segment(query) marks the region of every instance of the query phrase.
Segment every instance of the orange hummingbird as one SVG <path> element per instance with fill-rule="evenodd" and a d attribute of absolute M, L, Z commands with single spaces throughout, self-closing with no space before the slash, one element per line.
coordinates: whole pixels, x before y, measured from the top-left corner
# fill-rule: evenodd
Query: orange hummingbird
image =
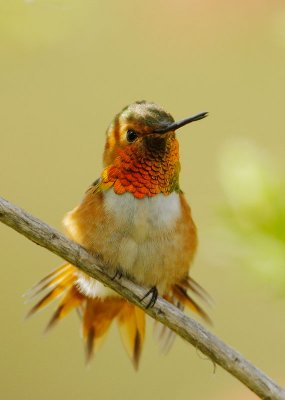
<path fill-rule="evenodd" d="M 178 122 L 160 106 L 150 102 L 138 101 L 124 108 L 114 119 L 108 129 L 103 159 L 104 167 L 100 177 L 88 189 L 80 205 L 65 215 L 63 222 L 68 236 L 94 254 L 100 254 L 109 274 L 114 274 L 114 280 L 123 274 L 137 283 L 147 288 L 146 297 L 150 296 L 148 307 L 153 306 L 158 294 L 179 307 L 187 306 L 206 320 L 208 316 L 189 294 L 189 290 L 201 298 L 205 298 L 205 292 L 188 274 L 197 246 L 197 235 L 190 208 L 179 185 L 180 164 L 179 159 L 179 147 L 175 131 L 185 125 L 206 117 L 207 113 L 201 113 Z M 31 298 L 49 288 L 49 292 L 30 310 L 30 316 L 62 294 L 62 298 L 49 324 L 48 329 L 74 309 L 79 309 L 82 320 L 83 334 L 86 346 L 88 360 L 98 347 L 113 320 L 117 320 L 123 342 L 135 368 L 137 369 L 145 337 L 145 315 L 144 311 L 130 303 L 110 289 L 81 271 L 71 264 L 67 263 L 51 273 L 37 284 L 30 292 Z M 169 348 L 174 339 L 167 327 L 159 326 L 159 339 L 165 351 Z"/>

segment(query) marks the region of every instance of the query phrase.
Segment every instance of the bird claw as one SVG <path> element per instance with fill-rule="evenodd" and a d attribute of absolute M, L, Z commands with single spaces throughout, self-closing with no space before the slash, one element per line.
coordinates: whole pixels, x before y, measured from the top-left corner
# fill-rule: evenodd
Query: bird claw
<path fill-rule="evenodd" d="M 121 279 L 122 275 L 123 275 L 121 271 L 117 270 L 116 271 L 113 277 L 111 277 L 111 280 L 115 280 L 117 277 L 117 279 Z"/>
<path fill-rule="evenodd" d="M 154 286 L 148 291 L 147 292 L 140 301 L 142 301 L 141 302 L 151 294 L 151 298 L 149 302 L 146 306 L 146 308 L 152 308 L 155 304 L 158 297 L 158 291 L 156 287 Z"/>

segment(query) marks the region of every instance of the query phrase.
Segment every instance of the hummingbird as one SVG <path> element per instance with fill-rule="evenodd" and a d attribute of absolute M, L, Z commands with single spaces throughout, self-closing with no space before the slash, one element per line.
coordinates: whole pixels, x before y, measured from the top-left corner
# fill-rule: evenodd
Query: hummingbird
<path fill-rule="evenodd" d="M 160 106 L 154 103 L 145 101 L 136 101 L 126 107 L 116 115 L 106 132 L 106 142 L 103 157 L 103 170 L 100 176 L 87 190 L 80 204 L 64 217 L 63 224 L 68 237 L 81 245 L 91 253 L 100 255 L 108 273 L 118 280 L 123 275 L 146 288 L 145 298 L 149 297 L 148 307 L 152 307 L 158 295 L 162 296 L 181 309 L 188 307 L 209 322 L 209 317 L 198 304 L 193 295 L 205 300 L 207 292 L 188 274 L 197 248 L 197 230 L 192 218 L 191 210 L 179 185 L 180 164 L 179 157 L 179 146 L 175 131 L 187 124 L 207 117 L 206 111 L 177 122 Z M 60 298 L 58 306 L 49 323 L 47 329 L 51 328 L 71 311 L 76 309 L 82 322 L 83 336 L 88 360 L 95 353 L 106 334 L 113 320 L 117 321 L 123 343 L 134 367 L 138 368 L 145 336 L 145 312 L 129 302 L 107 287 L 69 263 L 65 263 L 43 279 L 29 291 L 29 296 L 33 298 L 43 292 L 47 292 L 30 311 L 28 315 L 34 314 L 55 299 Z M 173 341 L 174 333 L 157 322 L 155 329 L 163 351 L 167 352 Z"/>

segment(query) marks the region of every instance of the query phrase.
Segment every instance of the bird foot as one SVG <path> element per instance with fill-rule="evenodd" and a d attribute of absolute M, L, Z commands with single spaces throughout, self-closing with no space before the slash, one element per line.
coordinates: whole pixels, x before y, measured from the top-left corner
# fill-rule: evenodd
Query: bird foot
<path fill-rule="evenodd" d="M 156 287 L 154 286 L 148 291 L 147 292 L 140 301 L 142 302 L 142 301 L 150 295 L 151 295 L 151 298 L 149 302 L 146 306 L 146 308 L 149 308 L 154 306 L 158 297 L 158 291 Z"/>
<path fill-rule="evenodd" d="M 111 277 L 111 280 L 115 280 L 117 277 L 118 280 L 121 279 L 122 275 L 123 275 L 121 271 L 117 270 L 116 271 L 113 277 Z"/>

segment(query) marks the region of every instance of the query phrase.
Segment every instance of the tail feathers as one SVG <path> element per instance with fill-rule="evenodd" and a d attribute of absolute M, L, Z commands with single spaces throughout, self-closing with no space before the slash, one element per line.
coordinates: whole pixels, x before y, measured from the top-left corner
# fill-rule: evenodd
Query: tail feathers
<path fill-rule="evenodd" d="M 56 286 L 56 285 L 66 277 L 71 275 L 71 272 L 75 273 L 76 269 L 71 264 L 67 263 L 66 263 L 61 266 L 55 270 L 53 271 L 45 277 L 35 285 L 23 296 L 27 298 L 28 299 L 32 299 L 38 295 L 39 293 L 48 288 Z"/>
<path fill-rule="evenodd" d="M 77 286 L 77 269 L 70 264 L 65 264 L 44 278 L 27 293 L 26 297 L 32 299 L 38 295 L 47 292 L 42 299 L 35 304 L 29 312 L 27 316 L 31 316 L 43 308 L 57 298 L 61 297 L 60 301 L 54 313 L 47 326 L 46 331 L 50 330 L 59 321 L 74 309 L 78 311 L 82 324 L 83 333 L 86 349 L 86 357 L 88 362 L 94 353 L 98 350 L 113 320 L 117 319 L 119 328 L 124 346 L 133 363 L 134 367 L 137 369 L 144 342 L 145 330 L 145 317 L 144 312 L 120 297 L 90 298 L 81 293 Z"/>
<path fill-rule="evenodd" d="M 87 361 L 89 361 L 92 356 L 98 349 L 114 318 L 116 318 L 121 310 L 124 302 L 124 300 L 120 298 L 112 297 L 108 297 L 104 299 L 97 298 L 93 299 L 87 299 L 83 316 L 83 335 L 86 342 L 86 351 Z"/>
<path fill-rule="evenodd" d="M 49 322 L 46 328 L 46 331 L 50 330 L 51 328 L 55 326 L 58 321 L 62 319 L 71 311 L 76 308 L 80 307 L 84 299 L 84 296 L 77 290 L 76 286 L 72 286 L 67 292 L 59 304 L 59 305 Z"/>
<path fill-rule="evenodd" d="M 185 307 L 189 309 L 200 316 L 203 320 L 209 324 L 212 324 L 212 322 L 208 315 L 202 308 L 193 298 L 187 291 L 190 291 L 204 302 L 211 305 L 211 299 L 207 292 L 191 277 L 187 277 L 182 281 L 180 283 L 173 286 L 169 294 L 164 296 L 166 300 L 173 304 L 181 310 Z M 160 323 L 156 321 L 154 327 L 154 335 L 159 345 L 161 352 L 165 354 L 169 351 L 173 343 L 176 336 L 174 332 L 165 326 Z"/>
<path fill-rule="evenodd" d="M 41 293 L 49 289 L 50 289 L 41 300 L 36 303 L 28 313 L 27 317 L 31 316 L 46 306 L 54 300 L 61 296 L 63 296 L 55 312 L 47 326 L 46 331 L 53 327 L 56 323 L 66 315 L 74 308 L 79 307 L 82 303 L 85 297 L 76 289 L 75 283 L 77 278 L 76 273 L 76 268 L 70 264 L 66 263 L 52 272 L 31 288 L 24 296 L 31 300 Z"/>
<path fill-rule="evenodd" d="M 120 297 L 89 298 L 78 289 L 77 282 L 77 268 L 67 263 L 56 270 L 43 279 L 28 292 L 27 297 L 32 298 L 43 292 L 48 291 L 41 300 L 32 307 L 27 316 L 31 316 L 43 308 L 58 297 L 62 296 L 61 300 L 47 327 L 47 331 L 54 326 L 57 322 L 65 317 L 68 313 L 74 309 L 78 311 L 81 318 L 86 349 L 87 361 L 98 350 L 113 320 L 117 319 L 119 329 L 124 346 L 136 370 L 138 366 L 143 347 L 145 334 L 145 312 Z M 211 323 L 209 316 L 188 293 L 190 291 L 197 297 L 206 302 L 209 302 L 209 297 L 205 291 L 192 278 L 188 278 L 173 286 L 170 292 L 164 297 L 179 308 L 184 310 L 184 306 L 189 308 L 203 318 L 206 322 Z M 175 338 L 175 333 L 159 323 L 155 323 L 155 333 L 163 353 L 168 352 Z"/>
<path fill-rule="evenodd" d="M 168 353 L 172 346 L 174 342 L 176 335 L 176 333 L 164 325 L 157 321 L 155 321 L 154 324 L 154 336 L 159 346 L 160 352 L 165 355 Z M 167 295 L 169 296 L 164 296 L 166 300 L 170 302 L 175 305 L 175 306 L 181 310 L 183 310 L 184 306 L 176 299 L 172 296 Z"/>
<path fill-rule="evenodd" d="M 39 302 L 34 305 L 27 315 L 27 317 L 29 317 L 34 314 L 47 305 L 55 299 L 62 295 L 69 287 L 71 287 L 75 280 L 75 277 L 71 275 L 72 276 L 67 276 L 59 282 L 57 283 L 55 287 L 44 296 Z M 48 285 L 47 288 L 49 287 Z"/>
<path fill-rule="evenodd" d="M 207 313 L 203 310 L 193 298 L 189 295 L 184 287 L 179 285 L 175 285 L 172 290 L 173 290 L 173 294 L 176 299 L 183 305 L 191 310 L 195 313 L 199 315 L 203 320 L 209 324 L 213 324 L 210 318 Z"/>
<path fill-rule="evenodd" d="M 201 300 L 209 305 L 212 305 L 213 301 L 213 300 L 207 291 L 196 282 L 192 277 L 188 276 L 187 278 L 183 280 L 180 284 L 180 286 L 187 290 L 189 290 L 196 294 Z"/>
<path fill-rule="evenodd" d="M 145 332 L 145 316 L 143 311 L 121 298 L 115 297 L 108 297 L 104 299 L 88 299 L 83 316 L 83 333 L 86 344 L 86 355 L 88 362 L 96 351 L 97 352 L 104 339 L 113 320 L 117 319 L 122 340 L 127 352 L 133 363 L 135 368 L 137 370 L 142 350 Z"/>
<path fill-rule="evenodd" d="M 119 315 L 118 320 L 118 324 L 122 340 L 126 350 L 129 356 L 133 363 L 135 369 L 138 369 L 139 362 L 143 346 L 145 334 L 145 315 L 144 311 L 127 302 L 126 301 Z"/>

